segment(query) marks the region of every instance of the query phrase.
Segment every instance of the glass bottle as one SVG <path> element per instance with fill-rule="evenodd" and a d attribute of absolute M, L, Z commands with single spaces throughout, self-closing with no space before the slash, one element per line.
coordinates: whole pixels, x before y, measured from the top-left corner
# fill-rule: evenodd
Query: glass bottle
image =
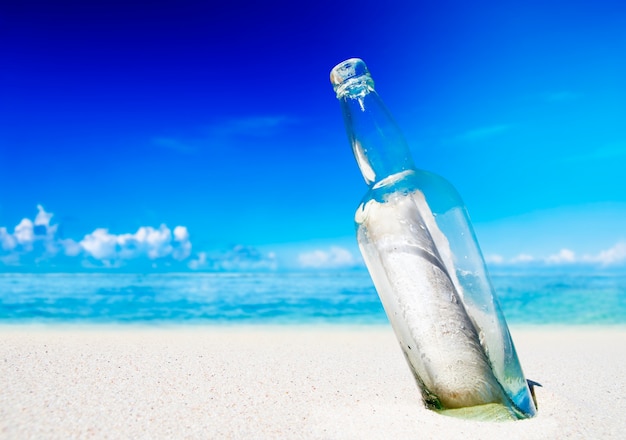
<path fill-rule="evenodd" d="M 355 215 L 358 244 L 381 301 L 428 408 L 450 415 L 486 419 L 522 419 L 535 416 L 536 410 L 503 315 L 496 299 L 488 273 L 465 207 L 457 192 L 448 181 L 435 174 L 415 168 L 405 139 L 374 88 L 374 83 L 364 62 L 356 58 L 339 63 L 331 72 L 331 82 L 341 105 L 348 136 L 358 165 L 369 188 Z"/>

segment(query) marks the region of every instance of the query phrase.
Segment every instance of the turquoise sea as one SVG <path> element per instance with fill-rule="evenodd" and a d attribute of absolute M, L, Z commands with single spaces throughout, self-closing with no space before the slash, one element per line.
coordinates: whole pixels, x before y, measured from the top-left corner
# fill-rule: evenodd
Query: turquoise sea
<path fill-rule="evenodd" d="M 386 323 L 386 318 L 368 274 L 364 271 L 311 273 L 236 273 L 125 274 L 121 273 L 22 274 L 0 273 L 0 324 L 23 323 L 84 323 L 191 324 L 306 324 L 329 323 L 364 324 Z M 520 273 L 492 273 L 492 280 L 508 322 L 512 324 L 594 324 L 603 325 L 626 324 L 626 274 Z"/>

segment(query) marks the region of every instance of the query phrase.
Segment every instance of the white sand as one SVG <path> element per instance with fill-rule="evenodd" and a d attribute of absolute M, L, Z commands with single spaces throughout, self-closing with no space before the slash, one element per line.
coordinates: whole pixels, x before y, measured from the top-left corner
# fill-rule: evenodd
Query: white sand
<path fill-rule="evenodd" d="M 537 391 L 540 415 L 531 420 L 499 423 L 473 422 L 439 415 L 423 408 L 416 387 L 391 330 L 387 327 L 269 327 L 217 328 L 213 327 L 149 329 L 125 328 L 37 328 L 19 327 L 0 327 L 0 439 L 138 438 L 345 439 L 589 439 L 626 438 L 626 328 L 512 328 L 512 332 L 526 376 L 543 384 Z"/>

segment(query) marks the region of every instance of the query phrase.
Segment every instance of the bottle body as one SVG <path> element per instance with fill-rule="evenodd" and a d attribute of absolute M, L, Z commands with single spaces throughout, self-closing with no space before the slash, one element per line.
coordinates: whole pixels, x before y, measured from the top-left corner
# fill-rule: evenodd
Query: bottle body
<path fill-rule="evenodd" d="M 450 183 L 438 176 L 415 168 L 406 141 L 374 89 L 373 81 L 361 59 L 351 59 L 335 67 L 330 75 L 341 104 L 348 134 L 356 160 L 369 189 L 355 215 L 358 244 L 373 282 L 427 407 L 450 415 L 490 419 L 515 419 L 532 417 L 536 411 L 530 392 L 519 363 L 504 317 L 499 307 L 474 233 L 462 200 Z"/>
<path fill-rule="evenodd" d="M 492 419 L 525 418 L 535 414 L 535 409 L 505 321 L 498 305 L 464 205 L 453 187 L 441 177 L 420 170 L 410 170 L 392 177 L 367 193 L 355 215 L 358 244 L 381 301 L 428 408 L 453 414 L 477 416 L 467 408 L 478 408 Z"/>

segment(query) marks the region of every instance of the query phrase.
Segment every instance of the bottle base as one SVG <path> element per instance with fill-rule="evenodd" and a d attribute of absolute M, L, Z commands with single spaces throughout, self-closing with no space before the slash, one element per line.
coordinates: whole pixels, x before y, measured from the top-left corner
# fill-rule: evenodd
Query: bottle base
<path fill-rule="evenodd" d="M 506 406 L 500 403 L 488 403 L 490 404 L 479 405 L 471 407 L 467 407 L 454 409 L 445 409 L 435 410 L 437 413 L 452 417 L 478 421 L 501 422 L 516 420 L 520 420 Z"/>

